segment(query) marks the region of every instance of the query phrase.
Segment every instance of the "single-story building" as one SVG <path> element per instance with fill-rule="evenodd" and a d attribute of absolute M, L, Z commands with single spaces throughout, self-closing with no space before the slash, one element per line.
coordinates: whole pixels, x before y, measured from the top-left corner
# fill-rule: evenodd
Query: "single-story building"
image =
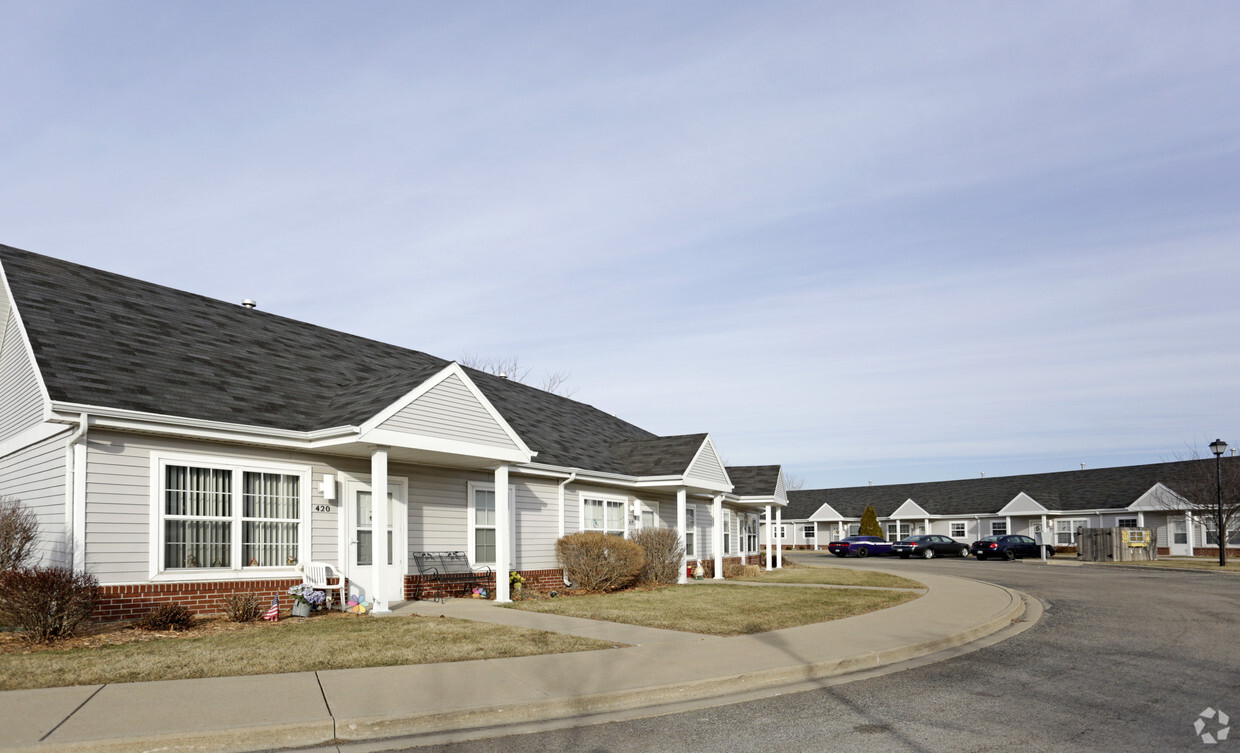
<path fill-rule="evenodd" d="M 199 611 L 217 611 L 221 596 L 241 589 L 276 594 L 301 581 L 300 568 L 309 561 L 328 562 L 346 576 L 350 594 L 381 611 L 417 590 L 413 552 L 465 551 L 474 567 L 519 571 L 534 585 L 563 583 L 554 548 L 559 536 L 587 529 L 625 536 L 650 525 L 680 530 L 690 561 L 702 560 L 721 578 L 724 560 L 758 556 L 758 517 L 786 504 L 779 466 L 726 469 L 708 433 L 660 437 L 594 407 L 437 357 L 267 313 L 248 302 L 232 304 L 0 245 L 0 495 L 19 498 L 39 515 L 42 562 L 87 570 L 99 579 L 106 599 L 98 617 L 117 620 L 142 614 L 155 601 L 177 601 Z M 497 600 L 509 599 L 507 576 L 492 583 Z"/>
<path fill-rule="evenodd" d="M 925 533 L 945 535 L 964 543 L 992 535 L 1010 533 L 1037 536 L 1063 550 L 1075 550 L 1078 527 L 1138 526 L 1156 529 L 1159 554 L 1177 556 L 1218 556 L 1212 520 L 1187 501 L 1193 487 L 1200 488 L 1203 474 L 1209 482 L 1215 477 L 1215 458 L 1133 466 L 937 482 L 791 491 L 783 522 L 774 533 L 785 548 L 819 549 L 835 538 L 856 534 L 865 508 L 872 504 L 889 540 Z M 1240 553 L 1240 530 L 1229 535 L 1228 553 Z M 1240 458 L 1221 458 L 1224 465 L 1240 464 Z"/>

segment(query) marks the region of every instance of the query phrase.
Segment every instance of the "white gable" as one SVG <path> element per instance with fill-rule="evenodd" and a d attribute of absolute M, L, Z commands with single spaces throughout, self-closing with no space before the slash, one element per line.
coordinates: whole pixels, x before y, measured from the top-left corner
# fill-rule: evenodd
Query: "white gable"
<path fill-rule="evenodd" d="M 707 482 L 707 488 L 726 490 L 731 488 L 732 484 L 710 438 L 708 436 L 700 448 L 684 475 Z"/>
<path fill-rule="evenodd" d="M 1132 511 L 1160 511 L 1192 509 L 1194 506 L 1183 497 L 1161 483 L 1157 483 L 1126 508 Z"/>
<path fill-rule="evenodd" d="M 533 455 L 521 439 L 457 364 L 453 363 L 362 425 L 359 441 L 500 459 L 528 462 Z"/>
<path fill-rule="evenodd" d="M 996 514 L 1002 516 L 1017 514 L 1024 514 L 1033 513 L 1040 514 L 1048 512 L 1046 508 L 1024 492 L 1021 492 L 1009 502 Z"/>
<path fill-rule="evenodd" d="M 44 393 L 40 375 L 35 366 L 21 326 L 20 318 L 9 303 L 4 279 L 0 278 L 0 441 L 12 436 L 43 421 Z"/>
<path fill-rule="evenodd" d="M 787 492 L 784 475 L 781 468 L 777 475 L 777 483 L 774 496 L 776 504 L 784 505 L 788 505 Z"/>
<path fill-rule="evenodd" d="M 923 508 L 910 498 L 909 498 L 896 509 L 887 519 L 912 518 L 926 518 L 931 516 Z"/>
<path fill-rule="evenodd" d="M 837 511 L 828 504 L 824 503 L 809 516 L 808 520 L 815 521 L 835 521 L 844 520 L 844 517 L 840 515 Z"/>

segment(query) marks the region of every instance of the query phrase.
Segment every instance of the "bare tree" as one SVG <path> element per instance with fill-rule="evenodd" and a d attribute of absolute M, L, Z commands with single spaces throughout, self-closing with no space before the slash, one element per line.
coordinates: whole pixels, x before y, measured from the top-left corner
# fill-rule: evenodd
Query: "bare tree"
<path fill-rule="evenodd" d="M 36 554 L 35 547 L 38 536 L 38 522 L 35 513 L 24 505 L 20 500 L 12 497 L 0 497 L 0 572 L 31 566 Z"/>
<path fill-rule="evenodd" d="M 785 490 L 790 491 L 801 490 L 806 488 L 806 481 L 805 477 L 799 474 L 784 472 L 785 486 Z"/>
<path fill-rule="evenodd" d="M 532 368 L 521 364 L 519 357 L 497 358 L 484 357 L 467 353 L 457 359 L 461 365 L 523 383 L 541 390 L 571 398 L 578 390 L 568 385 L 570 374 L 562 371 L 546 372 L 541 380 L 531 379 Z"/>
<path fill-rule="evenodd" d="M 1207 542 L 1219 546 L 1219 566 L 1225 566 L 1227 559 L 1227 545 L 1240 527 L 1240 458 L 1216 458 L 1193 447 L 1187 454 L 1166 465 L 1163 484 L 1176 493 L 1177 498 L 1159 500 L 1166 509 L 1185 510 L 1191 521 L 1202 521 L 1209 528 Z"/>

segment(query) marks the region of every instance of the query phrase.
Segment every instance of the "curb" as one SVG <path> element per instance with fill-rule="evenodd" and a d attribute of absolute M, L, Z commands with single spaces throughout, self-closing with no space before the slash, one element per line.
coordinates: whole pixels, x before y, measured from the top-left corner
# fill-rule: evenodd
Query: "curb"
<path fill-rule="evenodd" d="M 827 661 L 723 676 L 690 682 L 669 684 L 568 699 L 558 699 L 507 706 L 496 706 L 410 716 L 337 720 L 337 740 L 354 742 L 446 732 L 559 719 L 575 716 L 617 712 L 732 695 L 739 687 L 751 691 L 844 675 L 922 657 L 975 641 L 1009 626 L 1023 616 L 1026 607 L 1019 592 L 1003 587 L 1010 600 L 1008 606 L 992 618 L 955 634 L 904 646 Z"/>

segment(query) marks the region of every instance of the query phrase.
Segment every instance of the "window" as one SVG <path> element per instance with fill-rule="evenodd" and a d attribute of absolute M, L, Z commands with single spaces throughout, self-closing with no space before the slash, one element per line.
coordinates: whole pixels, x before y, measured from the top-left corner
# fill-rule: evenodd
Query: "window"
<path fill-rule="evenodd" d="M 644 503 L 639 502 L 640 516 L 640 527 L 643 529 L 649 529 L 656 528 L 658 524 L 655 511 L 651 507 Z"/>
<path fill-rule="evenodd" d="M 804 526 L 803 532 L 804 538 L 809 539 L 815 538 L 816 534 L 816 524 L 808 524 Z"/>
<path fill-rule="evenodd" d="M 911 532 L 911 525 L 908 523 L 887 523 L 888 540 L 895 541 L 908 537 Z"/>
<path fill-rule="evenodd" d="M 1115 524 L 1119 527 L 1132 527 L 1134 528 L 1138 526 L 1138 522 L 1137 518 L 1118 518 Z"/>
<path fill-rule="evenodd" d="M 849 523 L 847 530 L 847 536 L 854 536 L 859 535 L 860 523 Z"/>
<path fill-rule="evenodd" d="M 687 506 L 685 512 L 685 529 L 683 533 L 686 557 L 693 557 L 697 556 L 695 544 L 696 532 L 696 509 L 692 506 Z"/>
<path fill-rule="evenodd" d="M 493 483 L 477 482 L 470 481 L 468 485 L 467 510 L 467 537 L 468 555 L 473 565 L 495 565 L 497 554 L 497 537 L 498 533 L 495 488 Z M 515 561 L 516 530 L 518 523 L 516 515 L 516 485 L 510 484 L 508 488 L 509 516 L 509 541 L 508 554 L 510 561 Z"/>
<path fill-rule="evenodd" d="M 308 507 L 304 498 L 309 469 L 299 469 L 292 474 L 273 468 L 249 468 L 213 462 L 181 462 L 156 458 L 161 487 L 159 494 L 159 507 L 162 562 L 152 567 L 167 571 L 208 569 L 237 570 L 246 567 L 292 567 L 300 562 L 305 513 Z"/>
<path fill-rule="evenodd" d="M 746 537 L 746 552 L 753 553 L 757 552 L 759 548 L 758 543 L 758 536 L 759 524 L 757 516 L 749 516 L 748 521 L 748 525 Z"/>
<path fill-rule="evenodd" d="M 967 523 L 962 521 L 960 522 L 951 522 L 950 536 L 955 539 L 966 538 L 967 536 Z"/>
<path fill-rule="evenodd" d="M 991 521 L 990 527 L 991 529 L 991 535 L 1007 535 L 1007 526 L 1006 521 Z"/>
<path fill-rule="evenodd" d="M 625 500 L 606 499 L 586 497 L 583 500 L 583 530 L 590 531 L 595 531 L 622 537 L 626 535 L 626 517 L 625 512 L 626 504 Z"/>
<path fill-rule="evenodd" d="M 1082 519 L 1061 519 L 1055 521 L 1055 544 L 1061 546 L 1072 546 L 1076 544 L 1076 532 L 1078 527 L 1082 527 L 1086 524 L 1086 520 Z"/>
<path fill-rule="evenodd" d="M 373 505 L 371 492 L 365 491 L 358 491 L 356 496 L 357 500 L 356 521 L 356 562 L 358 566 L 369 566 L 373 564 Z M 393 530 L 392 526 L 394 509 L 394 497 L 389 493 L 387 503 L 388 520 L 387 533 L 387 565 L 393 565 Z"/>
<path fill-rule="evenodd" d="M 1217 528 L 1215 519 L 1211 516 L 1202 518 L 1206 532 L 1206 545 L 1218 547 L 1218 541 Z M 1228 546 L 1240 545 L 1240 530 L 1228 530 Z"/>
<path fill-rule="evenodd" d="M 787 538 L 788 526 L 786 525 L 780 525 L 778 531 L 778 538 L 782 540 Z"/>
<path fill-rule="evenodd" d="M 725 509 L 722 511 L 723 529 L 723 554 L 731 554 L 732 525 L 732 515 L 730 510 Z"/>

